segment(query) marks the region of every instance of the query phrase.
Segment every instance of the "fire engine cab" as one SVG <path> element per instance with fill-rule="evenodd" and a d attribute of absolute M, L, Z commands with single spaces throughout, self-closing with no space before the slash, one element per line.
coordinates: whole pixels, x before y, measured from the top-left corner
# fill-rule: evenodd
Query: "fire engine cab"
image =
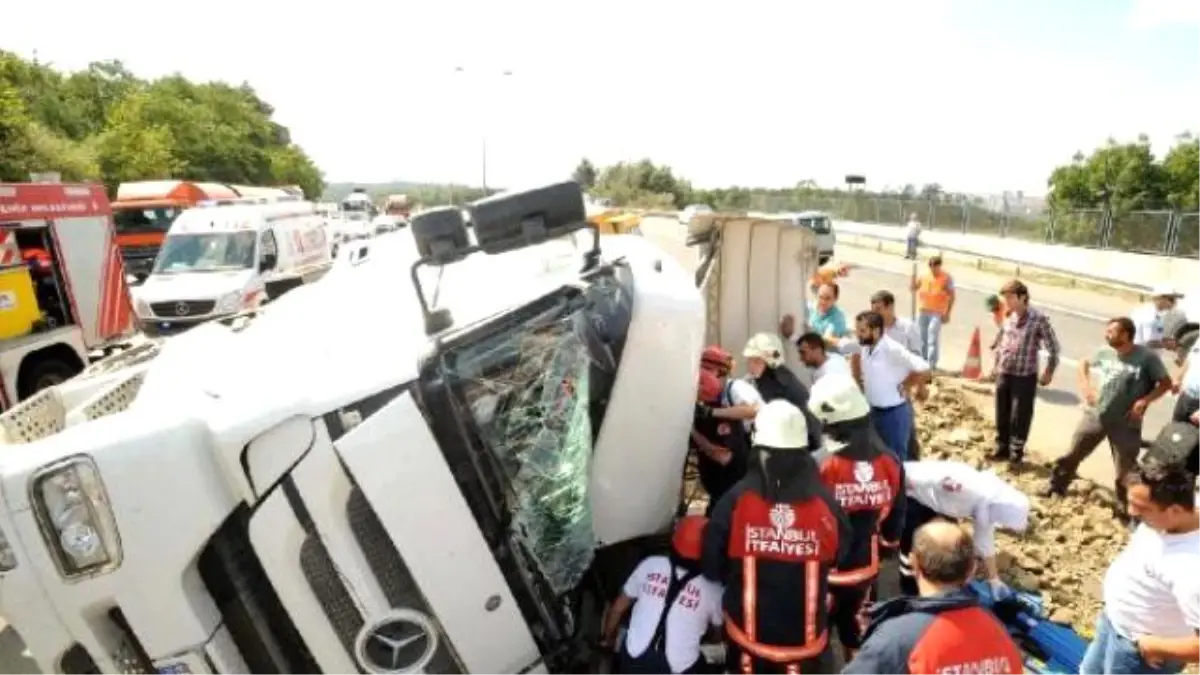
<path fill-rule="evenodd" d="M 112 224 L 110 207 L 102 186 L 43 183 L 0 184 L 0 407 L 5 409 L 43 389 L 61 383 L 85 369 L 90 353 L 129 339 L 135 331 L 132 308 Z"/>

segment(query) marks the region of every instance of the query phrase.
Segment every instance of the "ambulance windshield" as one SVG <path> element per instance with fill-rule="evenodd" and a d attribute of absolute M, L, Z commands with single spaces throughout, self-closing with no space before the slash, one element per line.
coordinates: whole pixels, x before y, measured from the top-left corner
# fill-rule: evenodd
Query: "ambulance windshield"
<path fill-rule="evenodd" d="M 254 266 L 254 257 L 256 233 L 252 230 L 231 232 L 209 232 L 189 234 L 175 234 L 167 236 L 153 268 L 153 274 L 176 274 L 190 272 L 222 271 L 248 269 Z"/>
<path fill-rule="evenodd" d="M 576 586 L 591 563 L 595 542 L 588 495 L 593 448 L 630 321 L 631 295 L 614 275 L 597 277 L 588 287 L 565 290 L 538 307 L 538 313 L 518 323 L 512 323 L 479 340 L 446 352 L 442 373 L 462 393 L 481 440 L 498 462 L 509 488 L 505 501 L 512 520 L 509 536 L 529 552 L 554 592 L 561 594 Z"/>

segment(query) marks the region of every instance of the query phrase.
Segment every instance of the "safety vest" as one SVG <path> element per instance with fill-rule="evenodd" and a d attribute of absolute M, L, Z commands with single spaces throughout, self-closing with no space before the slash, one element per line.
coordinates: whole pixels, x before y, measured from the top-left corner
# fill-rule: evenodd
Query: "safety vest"
<path fill-rule="evenodd" d="M 921 311 L 944 314 L 948 311 L 950 302 L 950 289 L 951 279 L 948 274 L 941 272 L 937 274 L 927 273 L 920 279 L 918 290 L 918 298 Z"/>

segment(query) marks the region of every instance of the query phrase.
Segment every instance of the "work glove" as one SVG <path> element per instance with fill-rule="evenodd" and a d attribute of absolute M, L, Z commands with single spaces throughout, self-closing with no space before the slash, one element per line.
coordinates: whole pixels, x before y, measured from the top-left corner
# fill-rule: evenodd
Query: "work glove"
<path fill-rule="evenodd" d="M 993 598 L 997 602 L 1002 601 L 1013 596 L 1014 594 L 1013 590 L 1001 580 L 997 578 L 989 580 L 989 586 L 990 586 Z"/>

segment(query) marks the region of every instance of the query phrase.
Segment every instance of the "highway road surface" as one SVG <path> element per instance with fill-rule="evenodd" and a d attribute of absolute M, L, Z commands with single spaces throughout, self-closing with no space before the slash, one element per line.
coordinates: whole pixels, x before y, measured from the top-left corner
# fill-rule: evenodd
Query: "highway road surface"
<path fill-rule="evenodd" d="M 1063 347 L 1064 358 L 1051 386 L 1041 389 L 1030 445 L 1033 451 L 1047 457 L 1057 456 L 1065 451 L 1080 411 L 1076 388 L 1077 363 L 1102 345 L 1105 317 L 1127 313 L 1131 305 L 1098 293 L 1031 284 L 1032 299 L 1049 314 Z M 903 290 L 912 270 L 912 264 L 899 258 L 864 249 L 845 248 L 837 251 L 837 258 L 855 264 L 856 268 L 841 284 L 841 307 L 851 316 L 868 307 L 870 295 L 879 289 L 890 289 L 897 295 L 899 312 L 905 314 L 911 311 L 911 296 Z M 963 362 L 972 332 L 979 326 L 983 332 L 985 351 L 992 332 L 990 318 L 984 307 L 984 298 L 1002 283 L 1003 279 L 977 270 L 950 268 L 959 285 L 959 297 L 951 323 L 943 329 L 944 352 L 939 365 L 946 370 L 958 370 Z M 646 218 L 642 224 L 643 233 L 692 270 L 697 263 L 696 252 L 684 245 L 684 230 L 673 218 Z M 37 673 L 36 664 L 24 655 L 24 647 L 15 631 L 0 618 L 0 673 Z M 1103 446 L 1081 467 L 1082 474 L 1102 484 L 1111 484 L 1113 472 L 1109 451 Z M 1152 407 L 1147 417 L 1147 430 L 1155 431 L 1168 420 L 1173 400 L 1165 400 Z"/>

